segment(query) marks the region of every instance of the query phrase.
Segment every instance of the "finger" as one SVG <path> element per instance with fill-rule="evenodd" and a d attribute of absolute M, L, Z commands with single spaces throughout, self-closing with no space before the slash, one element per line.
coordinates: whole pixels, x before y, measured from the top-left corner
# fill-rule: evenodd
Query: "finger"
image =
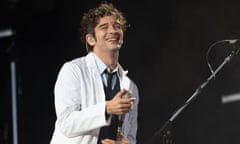
<path fill-rule="evenodd" d="M 129 139 L 125 136 L 124 137 L 123 133 L 121 133 L 120 136 L 122 143 L 126 144 L 130 144 L 130 143 Z"/>
<path fill-rule="evenodd" d="M 130 98 L 121 99 L 120 103 L 125 104 L 123 103 L 128 104 L 133 104 L 133 102 L 137 99 L 134 97 Z"/>
<path fill-rule="evenodd" d="M 103 144 L 119 144 L 119 142 L 109 139 L 105 139 L 100 142 Z"/>
<path fill-rule="evenodd" d="M 120 105 L 120 109 L 131 109 L 132 105 L 133 104 L 127 103 L 122 104 Z"/>
<path fill-rule="evenodd" d="M 120 108 L 118 112 L 118 114 L 123 114 L 128 113 L 131 109 L 131 107 L 127 107 L 123 108 Z"/>

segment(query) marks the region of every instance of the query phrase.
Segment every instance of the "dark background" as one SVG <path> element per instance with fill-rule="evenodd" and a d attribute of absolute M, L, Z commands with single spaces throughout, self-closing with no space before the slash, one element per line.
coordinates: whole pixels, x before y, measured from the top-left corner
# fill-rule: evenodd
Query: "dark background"
<path fill-rule="evenodd" d="M 147 144 L 152 135 L 164 125 L 174 112 L 180 106 L 191 96 L 201 83 L 205 81 L 211 74 L 207 65 L 206 54 L 209 48 L 214 42 L 225 39 L 240 39 L 240 16 L 239 1 L 221 0 L 192 0 L 144 1 L 112 0 L 116 7 L 123 11 L 131 26 L 126 33 L 123 47 L 120 56 L 120 63 L 129 71 L 129 75 L 138 85 L 140 92 L 138 144 Z M 17 70 L 17 95 L 19 144 L 46 144 L 50 141 L 54 127 L 55 118 L 53 88 L 59 69 L 64 62 L 86 54 L 85 48 L 80 44 L 79 31 L 79 23 L 83 12 L 99 3 L 101 1 L 73 0 L 1 0 L 0 5 L 0 30 L 9 29 L 16 31 L 15 36 L 0 38 L 0 139 L 2 144 L 12 144 L 11 92 L 10 69 L 10 61 L 16 62 Z M 178 144 L 239 144 L 240 140 L 239 134 L 240 128 L 240 105 L 239 101 L 227 103 L 222 103 L 221 98 L 225 96 L 238 93 L 240 89 L 240 56 L 238 55 L 220 71 L 217 75 L 176 119 L 170 129 L 173 133 L 174 141 Z M 231 49 L 229 45 L 221 46 L 216 45 L 209 53 L 209 61 L 215 69 L 230 53 Z"/>

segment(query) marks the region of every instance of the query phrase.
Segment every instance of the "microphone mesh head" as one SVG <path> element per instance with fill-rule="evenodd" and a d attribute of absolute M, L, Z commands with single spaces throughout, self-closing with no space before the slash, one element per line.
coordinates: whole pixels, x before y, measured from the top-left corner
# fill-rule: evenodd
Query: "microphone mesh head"
<path fill-rule="evenodd" d="M 121 97 L 124 98 L 128 98 L 132 97 L 132 95 L 129 91 L 125 91 L 127 92 Z"/>

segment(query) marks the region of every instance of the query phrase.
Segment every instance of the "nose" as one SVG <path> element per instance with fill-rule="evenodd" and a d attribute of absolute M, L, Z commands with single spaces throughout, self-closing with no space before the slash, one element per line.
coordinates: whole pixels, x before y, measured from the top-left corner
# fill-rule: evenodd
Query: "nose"
<path fill-rule="evenodd" d="M 109 32 L 111 33 L 115 33 L 116 32 L 116 28 L 112 25 L 110 25 L 108 29 Z"/>

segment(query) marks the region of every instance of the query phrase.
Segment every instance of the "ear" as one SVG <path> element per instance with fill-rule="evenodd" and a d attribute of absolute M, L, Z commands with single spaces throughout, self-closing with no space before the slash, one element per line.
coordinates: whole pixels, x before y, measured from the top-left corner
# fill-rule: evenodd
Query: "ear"
<path fill-rule="evenodd" d="M 86 40 L 89 45 L 93 46 L 95 43 L 95 39 L 92 34 L 87 34 L 86 36 Z"/>

